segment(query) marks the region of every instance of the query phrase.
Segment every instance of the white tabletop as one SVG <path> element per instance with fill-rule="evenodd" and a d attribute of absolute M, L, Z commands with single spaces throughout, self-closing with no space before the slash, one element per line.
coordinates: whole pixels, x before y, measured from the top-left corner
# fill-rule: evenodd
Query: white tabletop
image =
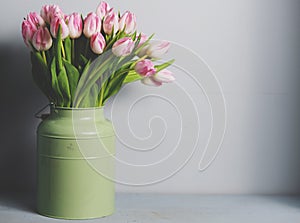
<path fill-rule="evenodd" d="M 300 197 L 294 196 L 268 196 L 224 195 L 181 195 L 137 194 L 116 194 L 116 212 L 111 216 L 103 218 L 83 221 L 76 220 L 77 223 L 81 222 L 114 223 L 192 223 L 196 222 L 203 223 L 285 223 L 296 223 L 300 222 Z M 32 197 L 28 195 L 27 197 L 14 195 L 0 196 L 0 223 L 32 223 L 55 222 L 65 222 L 67 221 L 53 219 L 41 216 L 34 211 L 34 203 Z"/>

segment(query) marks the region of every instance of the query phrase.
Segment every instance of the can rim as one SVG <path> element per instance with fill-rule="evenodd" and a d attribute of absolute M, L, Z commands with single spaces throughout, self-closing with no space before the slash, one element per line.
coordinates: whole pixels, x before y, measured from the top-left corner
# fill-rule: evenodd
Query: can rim
<path fill-rule="evenodd" d="M 50 108 L 52 109 L 63 110 L 100 110 L 104 109 L 104 106 L 98 107 L 93 107 L 81 108 L 67 107 L 63 107 L 57 106 L 54 104 L 50 104 Z"/>

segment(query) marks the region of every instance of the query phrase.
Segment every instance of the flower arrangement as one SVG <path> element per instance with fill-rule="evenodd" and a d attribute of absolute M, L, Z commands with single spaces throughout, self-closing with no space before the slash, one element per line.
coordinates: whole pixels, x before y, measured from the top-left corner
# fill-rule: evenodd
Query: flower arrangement
<path fill-rule="evenodd" d="M 136 16 L 128 11 L 121 15 L 117 13 L 105 2 L 101 2 L 95 12 L 91 12 L 84 18 L 80 13 L 74 13 L 67 15 L 56 5 L 44 5 L 39 14 L 35 12 L 29 13 L 22 23 L 22 34 L 25 44 L 31 51 L 32 74 L 35 82 L 51 102 L 58 106 L 79 108 L 90 107 L 100 107 L 104 105 L 108 98 L 117 93 L 124 84 L 140 80 L 143 84 L 155 86 L 174 81 L 172 73 L 166 68 L 172 64 L 174 60 L 159 64 L 156 64 L 169 49 L 170 43 L 166 41 L 152 42 L 153 34 L 149 37 L 142 33 L 137 32 Z"/>

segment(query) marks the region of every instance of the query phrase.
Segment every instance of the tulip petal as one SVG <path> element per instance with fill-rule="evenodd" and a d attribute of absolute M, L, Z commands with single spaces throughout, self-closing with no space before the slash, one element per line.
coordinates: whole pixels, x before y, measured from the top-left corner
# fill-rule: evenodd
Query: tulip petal
<path fill-rule="evenodd" d="M 153 79 L 152 77 L 146 77 L 142 79 L 141 82 L 146 85 L 151 86 L 155 86 L 157 87 L 162 85 L 162 83 L 154 80 Z"/>

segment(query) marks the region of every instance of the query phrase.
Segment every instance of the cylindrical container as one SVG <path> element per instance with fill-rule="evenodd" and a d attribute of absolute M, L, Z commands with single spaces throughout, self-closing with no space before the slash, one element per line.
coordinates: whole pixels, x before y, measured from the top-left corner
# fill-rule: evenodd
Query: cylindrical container
<path fill-rule="evenodd" d="M 101 217 L 112 214 L 114 210 L 114 194 L 115 196 L 114 184 L 111 180 L 114 174 L 114 159 L 115 147 L 114 143 L 115 137 L 111 122 L 105 119 L 103 112 L 103 108 L 94 108 L 80 109 L 51 107 L 50 115 L 40 123 L 37 133 L 38 161 L 37 188 L 37 211 L 41 214 L 50 217 L 68 219 L 85 219 Z"/>

